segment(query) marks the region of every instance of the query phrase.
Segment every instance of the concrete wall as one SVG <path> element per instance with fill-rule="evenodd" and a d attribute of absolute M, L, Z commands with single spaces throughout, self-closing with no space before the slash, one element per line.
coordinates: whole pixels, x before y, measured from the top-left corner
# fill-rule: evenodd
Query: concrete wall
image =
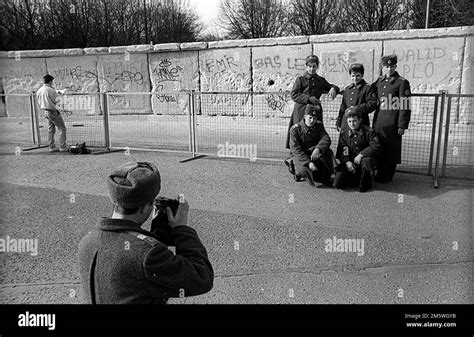
<path fill-rule="evenodd" d="M 118 93 L 109 100 L 110 113 L 136 113 L 140 114 L 187 113 L 189 106 L 187 96 L 178 92 L 188 90 L 211 92 L 286 91 L 291 90 L 295 78 L 305 71 L 304 58 L 311 53 L 318 55 L 321 61 L 319 73 L 330 82 L 343 87 L 350 82 L 348 67 L 355 62 L 363 63 L 366 69 L 365 79 L 370 83 L 380 75 L 379 58 L 385 54 L 396 53 L 399 58 L 398 72 L 410 81 L 413 93 L 436 93 L 440 90 L 447 90 L 451 93 L 474 94 L 474 79 L 472 75 L 474 26 L 436 29 L 338 34 L 246 40 L 235 40 L 191 43 L 90 48 L 82 49 L 0 52 L 0 75 L 5 93 L 28 93 L 39 88 L 43 74 L 48 72 L 55 77 L 56 89 L 67 88 L 72 92 L 91 93 L 102 91 L 113 91 Z M 292 109 L 292 101 L 287 93 L 258 95 L 253 98 L 248 95 L 203 95 L 199 97 L 197 109 L 208 114 L 268 116 L 290 116 Z M 6 113 L 10 116 L 29 116 L 28 100 L 13 97 L 6 100 Z M 463 100 L 458 112 L 461 121 L 472 120 L 471 100 Z M 100 99 L 78 106 L 88 114 L 101 113 Z M 152 95 L 127 95 L 122 92 L 132 92 L 155 93 Z M 426 113 L 426 109 L 418 109 L 415 105 L 413 115 Z M 82 103 L 69 100 L 70 107 Z M 3 108 L 0 101 L 0 116 Z"/>

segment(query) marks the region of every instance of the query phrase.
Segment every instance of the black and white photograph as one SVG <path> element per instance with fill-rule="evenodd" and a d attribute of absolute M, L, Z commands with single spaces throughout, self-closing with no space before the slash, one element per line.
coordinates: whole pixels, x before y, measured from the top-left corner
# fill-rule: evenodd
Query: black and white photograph
<path fill-rule="evenodd" d="M 474 4 L 468 0 L 0 0 L 0 336 L 307 336 L 473 336 L 474 270 L 473 246 L 474 136 Z"/>

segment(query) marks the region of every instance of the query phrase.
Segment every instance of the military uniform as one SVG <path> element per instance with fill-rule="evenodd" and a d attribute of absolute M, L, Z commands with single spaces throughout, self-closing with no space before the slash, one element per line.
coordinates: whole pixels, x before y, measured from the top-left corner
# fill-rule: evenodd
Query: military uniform
<path fill-rule="evenodd" d="M 333 87 L 339 94 L 339 88 L 335 85 L 329 83 L 325 78 L 315 74 L 313 75 L 306 72 L 303 76 L 297 77 L 294 83 L 291 93 L 291 99 L 295 102 L 293 112 L 290 118 L 286 144 L 286 148 L 290 149 L 290 130 L 292 126 L 301 121 L 304 115 L 305 107 L 309 102 L 309 98 L 313 96 L 319 100 L 323 93 L 328 93 Z M 315 57 L 316 63 L 320 64 L 318 60 L 315 56 L 309 56 L 307 59 L 307 63 L 313 60 L 311 57 Z M 317 117 L 319 121 L 323 121 L 322 111 L 321 114 Z"/>
<path fill-rule="evenodd" d="M 409 81 L 402 77 L 395 71 L 390 77 L 382 76 L 373 84 L 376 88 L 378 97 L 378 107 L 374 113 L 373 128 L 379 137 L 382 148 L 378 172 L 379 181 L 386 182 L 392 180 L 397 164 L 401 164 L 402 136 L 398 135 L 398 129 L 407 129 L 410 121 L 411 112 L 409 104 L 409 99 L 411 92 Z M 387 58 L 387 63 L 396 64 L 396 57 L 392 56 Z"/>
<path fill-rule="evenodd" d="M 345 110 L 352 106 L 357 106 L 362 118 L 361 122 L 363 125 L 370 126 L 369 114 L 375 110 L 377 106 L 377 94 L 374 86 L 370 86 L 363 78 L 358 84 L 353 83 L 346 87 L 344 91 L 338 117 L 336 123 L 336 127 L 340 127 L 342 132 L 346 132 L 349 128 L 346 121 Z"/>
<path fill-rule="evenodd" d="M 308 182 L 315 181 L 321 182 L 325 184 L 329 184 L 329 180 L 334 170 L 334 156 L 330 148 L 331 140 L 324 127 L 323 122 L 317 121 L 312 127 L 308 127 L 302 119 L 301 121 L 290 128 L 290 146 L 292 158 L 295 168 L 296 175 L 307 178 Z M 311 171 L 308 166 L 311 161 L 311 155 L 315 148 L 318 148 L 322 154 L 320 158 L 314 162 L 317 168 L 315 172 Z"/>
<path fill-rule="evenodd" d="M 362 188 L 366 184 L 370 185 L 371 182 L 366 180 L 372 179 L 372 172 L 376 169 L 377 157 L 380 153 L 380 143 L 375 132 L 367 126 L 361 124 L 358 129 L 354 130 L 350 129 L 340 133 L 336 156 L 341 163 L 338 167 L 336 177 L 334 183 L 334 187 L 341 187 L 345 184 L 358 182 Z M 354 163 L 356 170 L 353 174 L 347 170 L 345 163 L 349 161 Z M 360 164 L 356 164 L 354 162 L 355 157 L 361 154 L 362 158 Z"/>
<path fill-rule="evenodd" d="M 165 304 L 169 297 L 180 297 L 197 295 L 207 292 L 212 288 L 214 275 L 206 250 L 200 241 L 195 230 L 187 226 L 179 226 L 170 230 L 176 249 L 176 255 L 163 244 L 158 236 L 137 226 L 134 222 L 122 219 L 102 218 L 99 222 L 97 227 L 82 239 L 79 246 L 79 260 L 80 272 L 86 298 L 88 303 L 97 304 Z"/>

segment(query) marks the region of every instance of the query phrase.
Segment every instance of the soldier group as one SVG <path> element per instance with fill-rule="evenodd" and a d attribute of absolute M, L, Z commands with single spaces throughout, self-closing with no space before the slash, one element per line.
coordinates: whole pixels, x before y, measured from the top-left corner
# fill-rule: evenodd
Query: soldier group
<path fill-rule="evenodd" d="M 290 158 L 286 159 L 285 163 L 296 181 L 305 180 L 312 186 L 319 181 L 324 186 L 341 188 L 350 184 L 359 184 L 359 192 L 366 192 L 374 187 L 374 181 L 385 183 L 392 181 L 397 165 L 401 163 L 401 149 L 402 137 L 410 122 L 410 113 L 409 98 L 411 94 L 409 82 L 396 72 L 397 55 L 390 55 L 381 57 L 382 75 L 371 86 L 363 79 L 364 69 L 362 64 L 352 64 L 349 69 L 352 83 L 345 88 L 342 93 L 343 97 L 336 123 L 336 127 L 339 133 L 336 155 L 330 150 L 331 140 L 325 129 L 323 122 L 323 112 L 319 98 L 324 93 L 328 93 L 333 100 L 341 92 L 337 86 L 329 83 L 326 79 L 316 74 L 319 64 L 318 56 L 311 55 L 306 58 L 307 71 L 303 76 L 296 78 L 290 97 L 296 102 L 290 121 L 286 146 L 290 151 Z M 374 112 L 373 122 L 371 129 L 369 115 Z"/>

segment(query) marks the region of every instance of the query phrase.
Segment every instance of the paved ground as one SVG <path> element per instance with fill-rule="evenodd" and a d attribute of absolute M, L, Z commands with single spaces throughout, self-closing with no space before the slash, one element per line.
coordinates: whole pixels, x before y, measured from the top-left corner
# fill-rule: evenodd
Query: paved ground
<path fill-rule="evenodd" d="M 98 217 L 111 215 L 111 209 L 104 180 L 108 172 L 126 161 L 137 160 L 153 161 L 161 171 L 163 180 L 162 195 L 172 197 L 183 192 L 190 201 L 190 225 L 195 227 L 208 250 L 216 276 L 213 290 L 206 295 L 171 301 L 190 303 L 473 303 L 472 212 L 472 183 L 459 181 L 442 181 L 439 189 L 432 189 L 431 178 L 417 175 L 397 174 L 393 184 L 378 186 L 377 190 L 362 195 L 353 189 L 344 191 L 311 187 L 303 182 L 295 184 L 282 163 L 221 160 L 205 158 L 185 163 L 178 162 L 186 156 L 139 152 L 81 156 L 46 152 L 41 150 L 14 155 L 11 143 L 0 146 L 0 187 L 1 237 L 38 239 L 38 255 L 10 253 L 1 253 L 0 284 L 0 303 L 83 303 L 83 295 L 76 262 L 78 241 L 95 225 Z M 325 240 L 335 237 L 345 239 L 364 239 L 364 254 L 325 251 Z M 71 193 L 75 200 L 71 204 Z"/>

